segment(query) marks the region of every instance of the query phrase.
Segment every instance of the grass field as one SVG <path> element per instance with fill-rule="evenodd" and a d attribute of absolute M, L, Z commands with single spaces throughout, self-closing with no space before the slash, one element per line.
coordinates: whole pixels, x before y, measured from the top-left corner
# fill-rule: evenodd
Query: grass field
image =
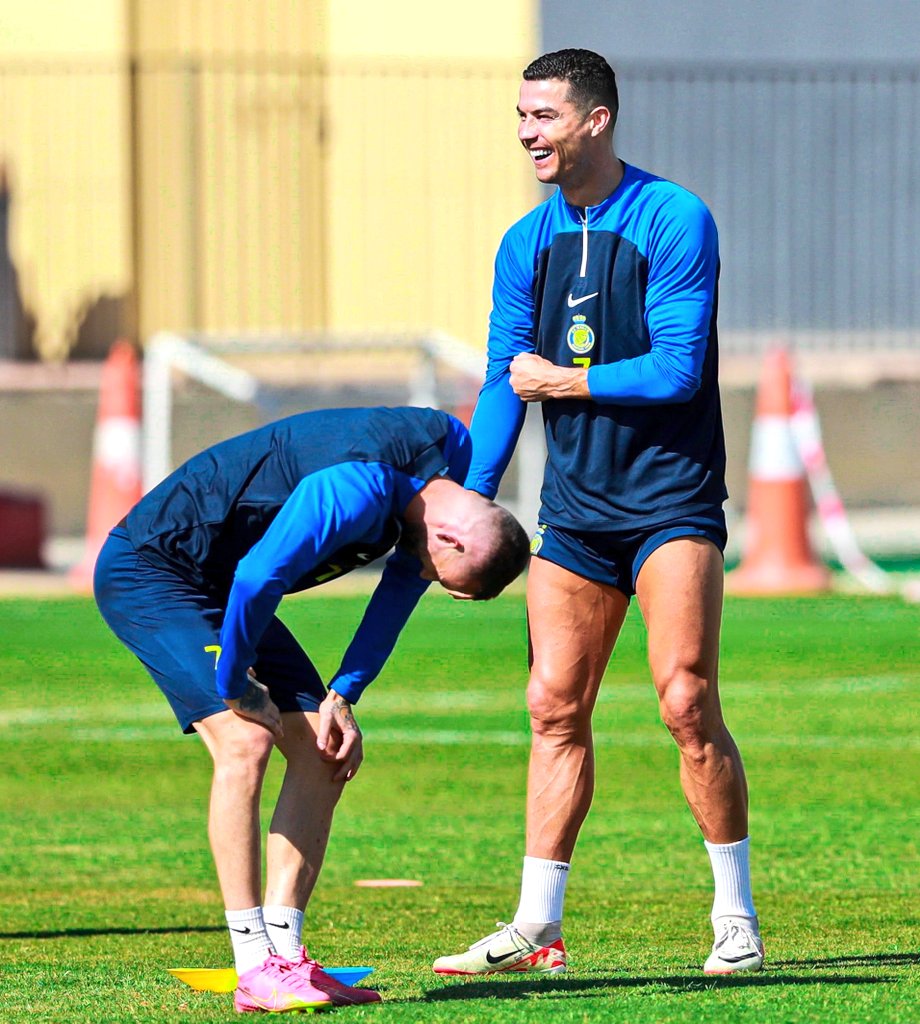
<path fill-rule="evenodd" d="M 384 1005 L 335 1011 L 336 1018 L 437 1022 L 915 1022 L 920 1019 L 920 862 L 917 825 L 920 790 L 920 612 L 897 599 L 836 596 L 782 601 L 729 600 L 724 617 L 722 685 L 727 718 L 744 755 L 752 794 L 752 863 L 768 958 L 766 971 L 750 978 L 706 979 L 698 969 L 709 946 L 709 863 L 679 790 L 675 749 L 660 724 L 644 662 L 644 630 L 631 612 L 596 712 L 599 792 L 580 841 L 568 890 L 566 938 L 572 967 L 561 979 L 441 983 L 429 970 L 436 954 L 457 951 L 512 915 L 517 899 L 527 747 L 522 597 L 512 595 L 478 608 L 433 595 L 424 601 L 386 672 L 357 708 L 368 751 L 363 771 L 345 793 L 306 931 L 312 954 L 330 965 L 372 964 Z M 233 1017 L 229 996 L 192 992 L 165 973 L 172 966 L 226 967 L 231 959 L 204 829 L 210 764 L 198 740 L 180 736 L 164 701 L 142 670 L 107 631 L 88 600 L 0 600 L 2 703 L 0 707 L 0 1021 L 222 1021 Z M 286 602 L 284 616 L 328 676 L 359 617 L 365 598 L 308 598 Z M 424 887 L 392 890 L 355 888 L 356 878 L 418 878 Z M 269 804 L 280 778 L 274 764 L 266 795 Z"/>

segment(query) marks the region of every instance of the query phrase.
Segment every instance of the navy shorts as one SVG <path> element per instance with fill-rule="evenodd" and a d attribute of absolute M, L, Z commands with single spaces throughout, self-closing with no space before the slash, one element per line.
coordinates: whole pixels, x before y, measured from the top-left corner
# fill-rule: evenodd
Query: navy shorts
<path fill-rule="evenodd" d="M 531 554 L 561 566 L 583 577 L 615 587 L 630 597 L 635 593 L 636 580 L 644 562 L 658 547 L 675 538 L 697 536 L 707 538 L 723 553 L 728 539 L 723 509 L 717 507 L 692 515 L 682 516 L 647 528 L 618 531 L 575 531 L 549 524 L 539 524 L 531 542 Z"/>
<path fill-rule="evenodd" d="M 225 608 L 221 600 L 167 570 L 155 566 L 136 551 L 123 527 L 112 530 L 97 559 L 94 582 L 96 600 L 104 619 L 119 639 L 138 657 L 168 700 L 184 733 L 193 733 L 193 723 L 228 708 L 216 691 L 216 658 Z M 316 668 L 287 628 L 276 616 L 270 623 L 258 645 L 254 670 L 280 711 L 316 711 L 326 692 Z"/>

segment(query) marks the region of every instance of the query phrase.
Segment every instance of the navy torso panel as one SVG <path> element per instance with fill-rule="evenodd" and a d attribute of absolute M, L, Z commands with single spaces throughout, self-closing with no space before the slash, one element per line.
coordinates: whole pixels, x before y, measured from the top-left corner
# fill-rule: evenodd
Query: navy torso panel
<path fill-rule="evenodd" d="M 451 429 L 449 415 L 432 409 L 374 409 L 323 410 L 295 415 L 215 445 L 186 462 L 143 498 L 127 517 L 127 530 L 136 548 L 151 561 L 168 567 L 191 581 L 227 591 L 239 560 L 259 541 L 301 480 L 313 473 L 348 462 L 386 463 L 405 475 L 426 480 L 445 469 L 444 447 Z M 395 517 L 378 537 L 346 546 L 299 582 L 296 590 L 315 585 L 381 556 L 395 544 L 400 532 Z"/>

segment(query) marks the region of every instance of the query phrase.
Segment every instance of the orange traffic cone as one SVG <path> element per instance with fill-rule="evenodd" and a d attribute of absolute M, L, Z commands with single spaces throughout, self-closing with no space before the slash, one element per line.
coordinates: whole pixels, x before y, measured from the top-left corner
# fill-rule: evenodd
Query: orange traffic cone
<path fill-rule="evenodd" d="M 140 363 L 134 347 L 128 341 L 116 341 L 111 348 L 102 372 L 99 403 L 93 442 L 93 462 L 88 509 L 86 542 L 82 561 L 72 570 L 70 578 L 73 585 L 80 590 L 90 590 L 96 560 L 108 533 L 142 496 L 140 396 Z"/>
<path fill-rule="evenodd" d="M 738 594 L 781 594 L 810 593 L 826 590 L 830 582 L 829 572 L 816 558 L 808 537 L 808 491 L 804 466 L 798 452 L 791 427 L 792 397 L 790 360 L 785 350 L 776 350 L 767 354 L 759 384 L 749 463 L 749 485 L 744 546 L 740 566 L 726 578 L 729 591 Z"/>

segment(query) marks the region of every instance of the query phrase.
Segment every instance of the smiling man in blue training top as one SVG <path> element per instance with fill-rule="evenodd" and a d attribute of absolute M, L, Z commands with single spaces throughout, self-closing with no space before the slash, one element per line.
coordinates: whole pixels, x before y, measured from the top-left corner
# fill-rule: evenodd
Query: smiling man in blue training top
<path fill-rule="evenodd" d="M 723 586 L 725 451 L 717 376 L 718 237 L 712 217 L 698 196 L 619 159 L 612 146 L 619 101 L 614 73 L 604 57 L 587 50 L 569 49 L 541 56 L 525 69 L 520 90 L 518 136 L 541 183 L 559 186 L 553 195 L 508 230 L 496 257 L 487 375 L 471 425 L 474 459 L 466 485 L 493 496 L 519 436 L 527 403 L 541 402 L 548 454 L 527 593 L 531 662 L 528 696 L 532 733 L 528 783 L 526 844 L 520 902 L 512 923 L 457 955 L 440 957 L 433 967 L 438 974 L 486 974 L 504 971 L 559 973 L 567 968 L 562 926 L 564 893 L 576 840 L 593 798 L 594 760 L 591 721 L 598 690 L 633 594 L 637 599 L 648 630 L 648 657 L 662 718 L 678 745 L 682 788 L 705 841 L 715 880 L 713 948 L 703 967 L 711 975 L 761 969 L 764 953 L 751 892 L 748 858 L 748 794 L 741 758 L 722 716 L 718 690 L 718 655 Z"/>
<path fill-rule="evenodd" d="M 345 986 L 324 972 L 301 944 L 304 911 L 322 865 L 333 813 L 344 783 L 354 777 L 362 760 L 362 738 L 351 708 L 385 663 L 401 630 L 429 583 L 437 580 L 455 599 L 493 598 L 524 569 L 529 554 L 526 533 L 508 511 L 461 485 L 470 465 L 470 437 L 460 421 L 434 409 L 378 408 L 323 411 L 293 416 L 216 445 L 188 461 L 144 497 L 110 535 L 97 561 L 94 593 L 106 623 L 144 665 L 168 699 L 183 731 L 200 735 L 215 763 L 208 826 L 239 978 L 234 1004 L 239 1012 L 293 1010 L 379 1000 L 377 992 Z M 327 692 L 312 662 L 275 613 L 283 596 L 333 580 L 392 551 L 355 635 Z M 265 899 L 261 898 L 259 802 L 264 773 L 274 745 L 286 759 L 285 775 L 268 836 Z"/>

